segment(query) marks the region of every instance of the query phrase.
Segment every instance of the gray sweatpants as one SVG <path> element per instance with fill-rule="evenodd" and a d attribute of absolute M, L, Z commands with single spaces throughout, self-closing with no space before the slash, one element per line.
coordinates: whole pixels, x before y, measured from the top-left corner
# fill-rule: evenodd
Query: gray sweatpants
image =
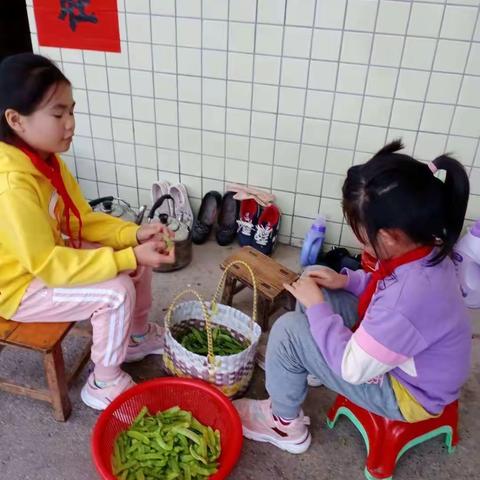
<path fill-rule="evenodd" d="M 388 418 L 396 420 L 404 420 L 398 407 L 388 374 L 380 384 L 364 384 L 356 385 L 346 382 L 329 367 L 313 338 L 310 331 L 308 320 L 301 305 L 297 304 L 296 312 L 287 312 L 275 322 L 269 336 L 266 354 L 266 387 L 272 401 L 272 408 L 275 414 L 287 419 L 296 418 L 308 392 L 307 375 L 311 374 L 318 378 L 324 386 L 343 395 L 361 407 Z M 357 319 L 357 297 L 343 290 L 331 291 L 323 289 L 325 300 L 331 305 L 334 311 L 342 316 L 345 325 L 352 328 Z"/>

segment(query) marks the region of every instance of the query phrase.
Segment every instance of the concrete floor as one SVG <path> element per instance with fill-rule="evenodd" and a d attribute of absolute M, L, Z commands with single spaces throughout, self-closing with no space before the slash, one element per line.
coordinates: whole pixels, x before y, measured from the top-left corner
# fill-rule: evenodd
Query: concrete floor
<path fill-rule="evenodd" d="M 70 393 L 74 411 L 67 423 L 58 423 L 53 420 L 50 407 L 44 403 L 0 392 L 0 479 L 11 480 L 93 480 L 98 478 L 92 464 L 90 450 L 90 432 L 98 416 L 97 412 L 83 405 L 79 397 L 79 392 L 87 376 L 86 370 L 77 381 Z M 310 390 L 304 409 L 312 419 L 313 443 L 308 452 L 299 456 L 293 456 L 269 445 L 245 441 L 241 458 L 235 470 L 229 478 L 233 480 L 275 480 L 313 479 L 317 480 L 362 479 L 365 456 L 365 448 L 360 435 L 349 421 L 342 419 L 332 432 L 325 425 L 325 415 L 335 395 L 321 386 Z M 474 319 L 475 327 L 473 366 L 472 374 L 462 393 L 460 429 L 461 441 L 453 455 L 448 455 L 439 437 L 413 449 L 402 457 L 396 471 L 395 480 L 410 479 L 469 479 L 480 478 L 480 458 L 477 453 L 480 435 L 480 314 Z M 187 268 L 176 273 L 155 275 L 154 286 L 155 297 L 152 319 L 162 323 L 165 310 L 174 295 L 189 284 L 208 298 L 213 292 L 219 277 L 218 263 L 236 247 L 220 247 L 213 241 L 195 248 L 193 263 Z M 0 376 L 19 379 L 24 378 L 25 383 L 43 382 L 42 367 L 36 354 L 6 348 L 1 355 Z M 139 381 L 162 375 L 161 358 L 150 357 L 127 369 Z M 276 259 L 294 270 L 298 270 L 299 249 L 280 245 L 275 255 Z M 258 398 L 266 398 L 263 372 L 257 370 L 248 395 Z M 67 339 L 65 351 L 67 365 L 79 346 L 76 338 Z M 251 306 L 251 295 L 245 290 L 239 295 L 237 306 L 247 311 Z"/>

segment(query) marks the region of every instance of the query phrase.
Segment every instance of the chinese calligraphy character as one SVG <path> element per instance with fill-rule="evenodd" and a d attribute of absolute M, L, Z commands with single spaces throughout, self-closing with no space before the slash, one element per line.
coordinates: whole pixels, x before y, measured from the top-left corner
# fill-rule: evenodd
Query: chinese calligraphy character
<path fill-rule="evenodd" d="M 90 14 L 86 13 L 85 9 L 88 4 L 90 4 L 90 0 L 60 0 L 60 6 L 61 10 L 58 18 L 64 20 L 69 15 L 69 22 L 71 30 L 75 32 L 77 24 L 77 22 L 88 22 L 96 24 L 98 20 L 94 13 Z"/>

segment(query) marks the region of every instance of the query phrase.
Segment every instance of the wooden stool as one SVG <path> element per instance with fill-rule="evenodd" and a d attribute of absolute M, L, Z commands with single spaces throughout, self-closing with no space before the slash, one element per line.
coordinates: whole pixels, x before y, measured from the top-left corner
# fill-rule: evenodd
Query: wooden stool
<path fill-rule="evenodd" d="M 58 421 L 66 421 L 71 412 L 71 405 L 67 390 L 75 378 L 81 371 L 89 359 L 90 355 L 91 339 L 89 332 L 75 329 L 71 332 L 89 338 L 88 344 L 83 351 L 80 358 L 70 373 L 66 375 L 61 344 L 63 339 L 76 323 L 74 322 L 50 323 L 23 323 L 12 321 L 8 321 L 0 317 L 0 345 L 24 348 L 42 353 L 45 373 L 49 389 L 35 388 L 10 382 L 0 377 L 0 389 L 12 393 L 26 396 L 51 403 L 54 411 L 54 418 Z M 0 351 L 4 347 L 0 346 Z"/>
<path fill-rule="evenodd" d="M 299 275 L 274 260 L 251 247 L 247 246 L 236 251 L 222 262 L 220 266 L 223 271 L 228 264 L 236 260 L 241 260 L 247 263 L 252 269 L 256 277 L 258 290 L 258 321 L 263 330 L 268 329 L 268 321 L 271 314 L 282 306 L 292 311 L 295 307 L 295 298 L 283 288 L 283 283 L 291 283 L 298 279 Z M 244 267 L 240 265 L 233 265 L 232 269 L 228 272 L 222 297 L 221 303 L 231 306 L 235 295 L 246 287 L 253 288 L 250 276 Z"/>

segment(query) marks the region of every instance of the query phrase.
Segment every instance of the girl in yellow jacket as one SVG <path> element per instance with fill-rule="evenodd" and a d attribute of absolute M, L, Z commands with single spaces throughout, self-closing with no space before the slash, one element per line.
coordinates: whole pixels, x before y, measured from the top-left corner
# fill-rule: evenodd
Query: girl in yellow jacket
<path fill-rule="evenodd" d="M 170 235 L 160 224 L 138 225 L 91 210 L 72 174 L 57 154 L 68 150 L 74 133 L 74 103 L 70 82 L 52 62 L 44 57 L 28 53 L 8 57 L 0 65 L 0 316 L 20 322 L 42 322 L 77 321 L 90 318 L 93 330 L 93 343 L 91 356 L 95 367 L 81 393 L 82 400 L 92 408 L 102 410 L 118 395 L 135 383 L 120 367 L 123 362 L 137 361 L 150 354 L 163 353 L 163 331 L 158 325 L 146 322 L 151 303 L 151 267 L 174 262 L 174 250 L 168 250 L 163 235 Z"/>

